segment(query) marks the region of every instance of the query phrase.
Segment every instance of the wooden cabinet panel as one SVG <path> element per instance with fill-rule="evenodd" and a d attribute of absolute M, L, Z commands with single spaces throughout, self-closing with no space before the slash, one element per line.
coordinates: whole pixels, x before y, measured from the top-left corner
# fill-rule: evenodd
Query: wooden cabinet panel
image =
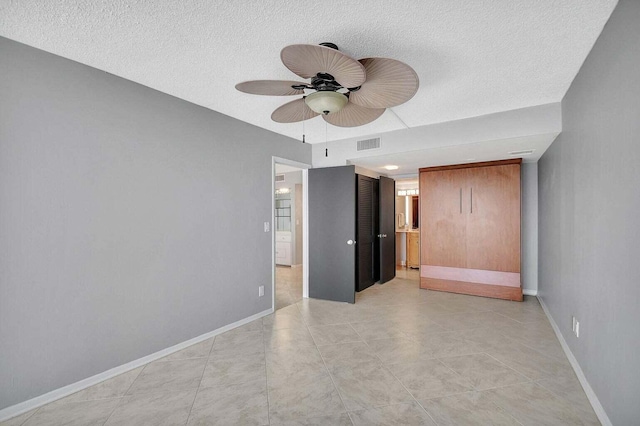
<path fill-rule="evenodd" d="M 509 272 L 520 272 L 520 166 L 516 164 L 468 169 L 468 188 L 465 194 L 469 202 L 469 210 L 466 215 L 467 223 L 467 268 Z"/>
<path fill-rule="evenodd" d="M 407 232 L 407 248 L 406 246 L 407 253 L 407 266 L 411 268 L 418 268 L 420 263 L 419 261 L 420 249 L 420 234 L 417 232 Z"/>
<path fill-rule="evenodd" d="M 420 237 L 423 242 L 421 253 L 421 264 L 435 265 L 453 267 L 466 267 L 466 217 L 463 213 L 464 208 L 462 194 L 467 172 L 465 168 L 457 170 L 446 170 L 420 173 Z"/>

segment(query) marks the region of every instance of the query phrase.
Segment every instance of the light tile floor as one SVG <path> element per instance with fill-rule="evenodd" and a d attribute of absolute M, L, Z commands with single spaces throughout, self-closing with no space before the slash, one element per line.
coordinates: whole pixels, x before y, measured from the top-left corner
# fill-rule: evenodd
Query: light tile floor
<path fill-rule="evenodd" d="M 276 310 L 280 309 L 298 302 L 302 300 L 302 268 L 298 267 L 276 266 Z"/>
<path fill-rule="evenodd" d="M 301 298 L 300 270 L 278 268 L 278 312 L 1 424 L 6 425 L 438 425 L 595 425 L 599 424 L 536 298 L 528 298 L 522 303 L 419 290 L 416 271 L 399 270 L 396 279 L 383 285 L 375 285 L 357 295 L 356 305 Z"/>

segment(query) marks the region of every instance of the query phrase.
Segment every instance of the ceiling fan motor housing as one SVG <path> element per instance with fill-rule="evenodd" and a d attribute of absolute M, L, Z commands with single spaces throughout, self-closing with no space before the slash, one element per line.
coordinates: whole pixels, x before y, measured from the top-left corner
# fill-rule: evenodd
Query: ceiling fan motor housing
<path fill-rule="evenodd" d="M 327 90 L 332 91 L 336 91 L 343 87 L 336 81 L 332 75 L 325 73 L 319 73 L 311 79 L 311 85 L 315 90 L 320 91 Z"/>
<path fill-rule="evenodd" d="M 329 42 L 325 42 L 318 44 L 321 46 L 328 47 L 337 50 L 339 50 L 338 46 L 336 44 Z"/>

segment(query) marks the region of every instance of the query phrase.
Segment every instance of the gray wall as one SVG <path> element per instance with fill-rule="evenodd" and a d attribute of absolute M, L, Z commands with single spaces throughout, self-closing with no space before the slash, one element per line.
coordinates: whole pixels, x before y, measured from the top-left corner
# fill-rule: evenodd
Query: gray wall
<path fill-rule="evenodd" d="M 263 232 L 263 222 L 272 220 L 272 155 L 310 164 L 312 151 L 309 146 L 91 68 L 0 37 L 0 317 L 0 409 L 115 367 L 262 311 L 271 308 L 271 235 Z M 258 285 L 265 285 L 266 295 L 258 299 Z"/>
<path fill-rule="evenodd" d="M 522 219 L 521 230 L 521 276 L 522 288 L 531 292 L 536 292 L 538 289 L 538 163 L 523 163 L 521 167 L 521 189 L 522 193 L 521 198 Z"/>
<path fill-rule="evenodd" d="M 562 103 L 563 117 L 563 132 L 539 161 L 539 190 L 540 248 L 539 291 L 607 414 L 615 426 L 638 424 L 640 385 L 639 362 L 640 346 L 640 166 L 640 1 L 620 1 Z M 580 320 L 580 338 L 572 335 L 571 322 L 572 314 Z"/>

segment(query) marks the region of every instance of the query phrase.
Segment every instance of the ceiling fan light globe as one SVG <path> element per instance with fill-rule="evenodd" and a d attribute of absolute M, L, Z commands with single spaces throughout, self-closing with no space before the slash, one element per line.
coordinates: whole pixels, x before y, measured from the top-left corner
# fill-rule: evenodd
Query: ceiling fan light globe
<path fill-rule="evenodd" d="M 319 114 L 328 115 L 339 111 L 348 103 L 348 98 L 342 93 L 330 91 L 318 91 L 305 97 L 305 102 L 310 109 Z"/>

